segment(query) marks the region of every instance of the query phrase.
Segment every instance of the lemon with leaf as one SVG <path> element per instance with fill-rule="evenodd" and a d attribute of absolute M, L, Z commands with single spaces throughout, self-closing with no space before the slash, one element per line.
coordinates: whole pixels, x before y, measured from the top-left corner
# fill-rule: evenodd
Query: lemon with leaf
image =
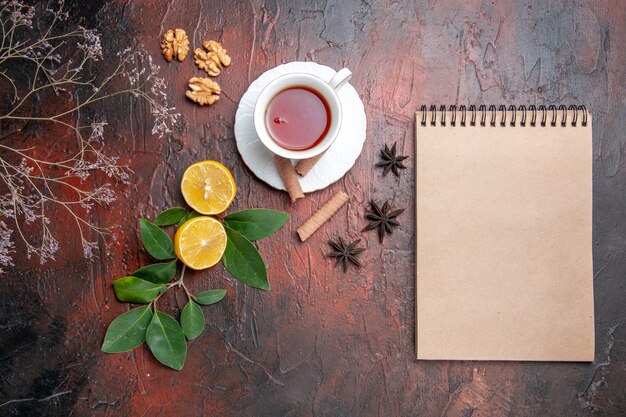
<path fill-rule="evenodd" d="M 197 270 L 209 268 L 219 262 L 226 248 L 227 241 L 227 237 L 225 229 L 221 222 L 214 218 L 209 216 L 199 216 L 186 221 L 176 232 L 174 240 L 174 247 L 176 255 L 187 267 Z"/>

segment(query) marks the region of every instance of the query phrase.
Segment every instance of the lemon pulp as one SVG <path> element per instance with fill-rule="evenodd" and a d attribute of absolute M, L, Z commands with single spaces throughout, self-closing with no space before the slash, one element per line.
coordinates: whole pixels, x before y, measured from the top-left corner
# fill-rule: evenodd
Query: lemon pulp
<path fill-rule="evenodd" d="M 197 270 L 209 268 L 219 262 L 226 248 L 227 237 L 224 227 L 221 222 L 211 217 L 205 216 L 200 216 L 189 220 L 179 227 L 175 235 L 174 242 L 175 253 L 180 260 L 187 266 L 193 269 Z"/>

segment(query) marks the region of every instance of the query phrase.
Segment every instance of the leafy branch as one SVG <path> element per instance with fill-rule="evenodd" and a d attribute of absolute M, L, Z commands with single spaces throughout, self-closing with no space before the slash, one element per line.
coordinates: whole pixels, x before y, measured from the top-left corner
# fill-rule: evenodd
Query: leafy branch
<path fill-rule="evenodd" d="M 185 267 L 183 263 L 178 279 L 172 281 L 176 274 L 178 261 L 175 254 L 174 245 L 170 237 L 162 228 L 172 226 L 181 227 L 185 222 L 202 215 L 177 206 L 161 212 L 153 222 L 140 218 L 140 235 L 145 250 L 155 259 L 165 261 L 142 267 L 131 274 L 113 281 L 113 286 L 118 300 L 136 304 L 147 304 L 124 313 L 113 320 L 108 329 L 101 350 L 107 353 L 117 353 L 131 350 L 146 343 L 157 360 L 163 364 L 177 370 L 183 368 L 187 354 L 187 342 L 200 336 L 204 329 L 206 320 L 201 305 L 205 306 L 217 303 L 225 297 L 226 291 L 222 289 L 206 290 L 194 296 L 184 282 Z M 236 212 L 226 216 L 223 221 L 227 237 L 226 247 L 221 260 L 227 270 L 238 280 L 247 285 L 267 291 L 270 287 L 264 262 L 253 242 L 265 238 L 280 229 L 288 220 L 287 213 L 266 209 L 251 209 Z M 189 300 L 181 312 L 179 320 L 157 309 L 157 301 L 171 289 L 182 289 Z"/>

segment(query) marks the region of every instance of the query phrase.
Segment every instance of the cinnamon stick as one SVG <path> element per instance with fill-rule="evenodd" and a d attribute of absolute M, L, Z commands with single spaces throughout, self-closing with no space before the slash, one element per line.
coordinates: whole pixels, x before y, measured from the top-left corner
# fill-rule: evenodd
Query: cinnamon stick
<path fill-rule="evenodd" d="M 342 191 L 339 191 L 334 195 L 307 220 L 296 230 L 302 242 L 304 242 L 339 210 L 349 199 L 349 195 Z"/>
<path fill-rule="evenodd" d="M 305 159 L 299 161 L 295 167 L 296 172 L 302 177 L 306 176 L 315 165 L 322 157 L 325 152 L 313 157 Z"/>
<path fill-rule="evenodd" d="M 300 185 L 297 174 L 290 160 L 279 156 L 278 155 L 274 155 L 275 162 L 286 188 L 288 192 L 292 203 L 294 203 L 297 199 L 305 197 Z"/>

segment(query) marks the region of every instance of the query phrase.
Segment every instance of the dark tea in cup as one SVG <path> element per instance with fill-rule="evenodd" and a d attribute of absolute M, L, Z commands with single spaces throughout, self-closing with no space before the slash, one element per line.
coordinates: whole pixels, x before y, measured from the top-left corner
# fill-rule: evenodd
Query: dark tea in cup
<path fill-rule="evenodd" d="M 267 107 L 265 118 L 266 127 L 271 138 L 281 147 L 290 150 L 306 150 L 314 147 L 322 141 L 330 129 L 331 123 L 331 114 L 329 105 L 322 95 L 313 89 L 305 86 L 293 86 L 278 92 L 270 101 Z"/>
<path fill-rule="evenodd" d="M 285 158 L 300 160 L 320 155 L 330 147 L 338 136 L 342 125 L 343 113 L 338 92 L 350 79 L 351 72 L 345 68 L 333 74 L 328 74 L 330 81 L 312 74 L 299 72 L 291 72 L 278 77 L 266 84 L 256 99 L 253 120 L 255 130 L 259 139 L 271 153 Z"/>

